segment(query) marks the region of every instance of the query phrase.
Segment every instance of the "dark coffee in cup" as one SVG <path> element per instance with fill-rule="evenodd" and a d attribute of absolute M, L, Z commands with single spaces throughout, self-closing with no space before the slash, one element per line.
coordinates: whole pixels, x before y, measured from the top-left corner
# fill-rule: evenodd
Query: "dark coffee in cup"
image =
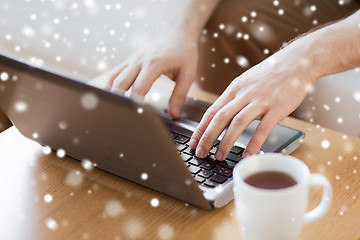
<path fill-rule="evenodd" d="M 289 187 L 293 186 L 297 183 L 292 176 L 289 175 L 283 172 L 275 171 L 263 171 L 251 175 L 245 178 L 244 181 L 248 184 L 255 187 L 265 189 L 280 189 Z"/>

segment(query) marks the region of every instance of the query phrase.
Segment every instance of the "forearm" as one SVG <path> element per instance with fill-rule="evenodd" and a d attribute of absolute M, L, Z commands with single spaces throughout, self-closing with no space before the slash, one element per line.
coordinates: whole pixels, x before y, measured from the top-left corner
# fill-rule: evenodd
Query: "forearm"
<path fill-rule="evenodd" d="M 185 6 L 178 16 L 176 20 L 175 27 L 196 39 L 198 39 L 200 35 L 201 31 L 209 19 L 220 0 L 186 0 L 184 2 Z"/>
<path fill-rule="evenodd" d="M 344 20 L 323 28 L 306 36 L 305 38 L 309 38 L 310 46 L 307 50 L 310 62 L 312 70 L 315 80 L 320 77 L 341 72 L 360 66 L 360 11 L 357 11 L 356 13 Z"/>

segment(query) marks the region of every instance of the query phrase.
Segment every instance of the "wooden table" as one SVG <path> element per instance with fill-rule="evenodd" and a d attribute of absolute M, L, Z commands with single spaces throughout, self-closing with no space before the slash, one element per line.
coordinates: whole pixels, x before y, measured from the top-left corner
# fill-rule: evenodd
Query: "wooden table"
<path fill-rule="evenodd" d="M 222 209 L 204 210 L 197 208 L 97 169 L 90 171 L 85 170 L 78 161 L 68 157 L 58 158 L 55 153 L 43 154 L 43 147 L 24 137 L 13 127 L 0 134 L 0 239 L 116 239 L 241 239 L 241 235 L 236 221 L 234 203 L 232 202 Z M 360 139 L 344 135 L 340 133 L 288 117 L 281 124 L 305 131 L 306 135 L 301 147 L 292 154 L 306 163 L 312 172 L 324 174 L 331 182 L 334 192 L 333 204 L 324 218 L 303 227 L 300 239 L 327 239 L 341 239 L 347 240 L 360 239 Z M 310 191 L 310 201 L 309 208 L 316 206 L 321 198 L 321 189 L 315 188 Z M 326 149 L 322 148 L 322 143 L 326 139 L 331 145 Z M 151 206 L 152 199 L 160 200 L 158 206 Z M 207 100 L 214 100 L 214 96 L 208 96 Z"/>

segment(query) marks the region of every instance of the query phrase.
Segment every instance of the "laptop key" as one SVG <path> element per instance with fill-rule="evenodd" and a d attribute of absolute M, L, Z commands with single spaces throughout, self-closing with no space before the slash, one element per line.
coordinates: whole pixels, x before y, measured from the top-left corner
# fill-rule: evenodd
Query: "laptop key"
<path fill-rule="evenodd" d="M 185 161 L 188 161 L 193 158 L 191 156 L 186 154 L 180 153 L 181 158 Z"/>
<path fill-rule="evenodd" d="M 190 158 L 192 158 L 189 162 L 189 163 L 193 165 L 198 166 L 204 162 L 204 160 L 197 158 L 193 158 L 190 156 Z"/>
<path fill-rule="evenodd" d="M 214 144 L 213 143 L 213 147 L 215 147 L 219 145 L 220 141 L 221 140 L 216 140 Z"/>
<path fill-rule="evenodd" d="M 233 146 L 231 150 L 230 151 L 230 152 L 235 154 L 238 155 L 242 154 L 244 150 L 245 149 L 237 146 Z"/>
<path fill-rule="evenodd" d="M 228 160 L 232 161 L 236 163 L 240 161 L 242 158 L 242 156 L 241 155 L 237 155 L 233 153 L 230 152 L 226 158 Z"/>
<path fill-rule="evenodd" d="M 182 152 L 192 156 L 196 155 L 195 154 L 195 150 L 190 148 L 191 147 L 188 147 Z"/>
<path fill-rule="evenodd" d="M 214 155 L 209 155 L 204 159 L 207 160 L 210 162 L 214 163 L 218 162 L 218 159 L 217 161 Z"/>
<path fill-rule="evenodd" d="M 200 176 L 196 175 L 194 178 L 196 182 L 197 181 L 199 183 L 203 183 L 206 179 Z"/>
<path fill-rule="evenodd" d="M 211 177 L 213 174 L 212 172 L 205 169 L 203 169 L 197 174 L 202 177 L 207 178 Z"/>
<path fill-rule="evenodd" d="M 202 168 L 207 169 L 205 170 L 210 170 L 215 167 L 215 164 L 206 160 L 207 161 L 205 161 L 199 166 Z"/>
<path fill-rule="evenodd" d="M 215 155 L 217 149 L 216 148 L 212 148 L 209 153 L 213 155 Z"/>
<path fill-rule="evenodd" d="M 213 181 L 221 184 L 225 182 L 228 178 L 223 176 L 219 174 L 215 174 L 209 179 Z"/>
<path fill-rule="evenodd" d="M 181 152 L 182 151 L 187 148 L 186 147 L 186 146 L 181 144 L 175 143 L 177 150 Z"/>
<path fill-rule="evenodd" d="M 220 174 L 227 177 L 231 177 L 232 175 L 232 170 L 220 165 L 216 165 L 214 169 L 212 171 L 216 173 Z"/>
<path fill-rule="evenodd" d="M 228 160 L 223 160 L 225 161 L 219 161 L 219 162 L 218 164 L 227 168 L 232 169 L 235 167 L 236 163 L 232 162 Z"/>
<path fill-rule="evenodd" d="M 209 187 L 215 187 L 220 184 L 217 183 L 209 180 L 206 180 L 203 184 Z"/>
<path fill-rule="evenodd" d="M 201 169 L 199 167 L 192 165 L 191 164 L 188 168 L 190 172 L 194 174 L 198 173 Z"/>
<path fill-rule="evenodd" d="M 187 143 L 190 139 L 187 137 L 180 135 L 178 135 L 175 139 L 175 141 L 181 144 L 183 144 Z"/>
<path fill-rule="evenodd" d="M 169 132 L 170 137 L 173 139 L 175 139 L 178 135 L 177 134 L 173 132 Z"/>

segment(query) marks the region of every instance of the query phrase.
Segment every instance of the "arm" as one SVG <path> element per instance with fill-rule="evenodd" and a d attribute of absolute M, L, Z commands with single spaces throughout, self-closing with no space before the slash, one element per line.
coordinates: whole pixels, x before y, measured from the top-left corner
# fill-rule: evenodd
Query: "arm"
<path fill-rule="evenodd" d="M 211 148 L 213 143 L 224 129 L 228 127 L 215 155 L 217 159 L 221 160 L 225 159 L 234 143 L 248 125 L 255 119 L 261 120 L 243 155 L 245 157 L 257 153 L 273 128 L 290 113 L 296 109 L 305 97 L 312 84 L 318 79 L 323 76 L 336 73 L 350 69 L 360 65 L 360 10 L 343 21 L 330 25 L 296 40 L 267 59 L 247 71 L 233 81 L 225 91 L 206 112 L 191 139 L 190 147 L 196 150 L 196 155 L 203 158 Z"/>
<path fill-rule="evenodd" d="M 203 28 L 219 0 L 188 0 L 184 1 L 186 6 L 174 23 L 163 31 L 161 35 L 154 39 L 141 49 L 133 54 L 119 66 L 117 73 L 113 76 L 109 83 L 112 91 L 126 92 L 132 86 L 132 94 L 142 97 L 144 97 L 158 77 L 163 73 L 176 82 L 176 84 L 169 102 L 169 112 L 174 119 L 179 116 L 180 110 L 185 100 L 188 91 L 195 78 L 197 68 L 198 50 L 198 42 L 202 28 Z"/>

